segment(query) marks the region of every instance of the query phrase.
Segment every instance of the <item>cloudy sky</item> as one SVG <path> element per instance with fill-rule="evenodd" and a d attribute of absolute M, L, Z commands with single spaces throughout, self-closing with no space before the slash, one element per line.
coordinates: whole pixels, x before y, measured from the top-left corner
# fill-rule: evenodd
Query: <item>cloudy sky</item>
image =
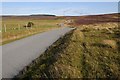
<path fill-rule="evenodd" d="M 67 16 L 72 16 L 87 15 L 102 14 L 113 13 L 117 13 L 118 11 L 118 3 L 116 2 L 3 2 L 2 5 L 3 5 L 2 8 L 2 15 L 24 15 L 39 14 L 52 14 L 60 16 L 64 15 Z"/>

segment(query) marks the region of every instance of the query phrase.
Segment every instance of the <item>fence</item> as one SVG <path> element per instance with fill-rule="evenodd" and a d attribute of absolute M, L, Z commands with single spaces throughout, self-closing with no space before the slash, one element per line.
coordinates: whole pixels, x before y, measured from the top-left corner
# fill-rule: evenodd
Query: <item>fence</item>
<path fill-rule="evenodd" d="M 16 31 L 24 30 L 28 30 L 33 28 L 31 27 L 23 27 L 25 26 L 20 24 L 14 25 L 4 24 L 1 26 L 3 26 L 1 30 L 3 32 L 13 31 L 18 30 Z M 36 26 L 33 27 L 36 28 Z"/>

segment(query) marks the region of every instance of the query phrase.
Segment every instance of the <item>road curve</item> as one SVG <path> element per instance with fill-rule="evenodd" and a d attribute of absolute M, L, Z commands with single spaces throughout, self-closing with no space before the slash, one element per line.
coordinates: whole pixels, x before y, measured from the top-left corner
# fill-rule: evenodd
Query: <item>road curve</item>
<path fill-rule="evenodd" d="M 3 45 L 2 48 L 2 78 L 12 78 L 20 72 L 18 71 L 20 71 L 26 66 L 30 63 L 46 50 L 46 48 L 47 48 L 52 44 L 58 39 L 66 33 L 70 31 L 71 29 L 72 31 L 72 28 L 64 27 L 66 28 L 61 28 L 46 32 L 38 34 L 25 38 L 24 38 L 20 40 L 15 41 L 8 44 Z"/>

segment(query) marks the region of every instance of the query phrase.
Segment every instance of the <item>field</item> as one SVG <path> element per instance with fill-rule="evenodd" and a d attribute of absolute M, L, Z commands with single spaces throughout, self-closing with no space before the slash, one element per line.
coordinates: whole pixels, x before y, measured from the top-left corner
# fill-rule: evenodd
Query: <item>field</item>
<path fill-rule="evenodd" d="M 117 20 L 114 20 L 109 18 L 104 20 L 100 18 L 96 17 L 98 21 L 94 20 L 92 21 L 90 20 L 94 18 L 88 18 L 89 16 L 87 17 L 87 22 L 81 22 L 80 17 L 79 18 L 73 17 L 70 18 L 73 19 L 74 19 L 74 23 L 71 24 L 71 26 L 75 26 L 76 28 L 62 37 L 58 40 L 52 45 L 41 55 L 29 65 L 24 68 L 16 77 L 19 78 L 52 78 L 53 80 L 57 78 L 59 79 L 66 78 L 109 78 L 113 79 L 120 78 L 120 28 L 118 24 L 118 17 L 114 14 L 113 15 L 109 15 L 112 17 L 115 16 L 117 17 L 113 17 Z M 67 16 L 66 20 L 68 18 Z M 105 16 L 107 15 L 102 15 Z"/>
<path fill-rule="evenodd" d="M 53 29 L 57 28 L 60 26 L 56 25 L 62 21 L 63 20 L 59 19 L 55 18 L 57 17 L 52 17 L 46 16 L 48 17 L 42 16 L 39 17 L 35 16 L 24 16 L 26 17 L 22 16 L 6 16 L 2 17 L 2 40 L 0 42 L 2 42 L 2 44 L 4 44 L 20 39 L 25 37 L 28 36 L 38 33 L 39 33 Z M 26 28 L 22 26 L 25 26 L 28 22 L 31 22 L 35 24 L 30 28 Z"/>

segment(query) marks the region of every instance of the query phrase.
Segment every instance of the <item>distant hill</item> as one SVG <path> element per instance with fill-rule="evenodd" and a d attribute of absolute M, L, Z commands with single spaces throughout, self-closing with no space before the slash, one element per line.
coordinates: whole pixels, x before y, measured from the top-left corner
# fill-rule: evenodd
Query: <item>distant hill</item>
<path fill-rule="evenodd" d="M 54 15 L 44 14 L 34 14 L 36 15 L 32 14 L 34 15 L 18 15 L 20 16 L 14 15 L 8 15 L 2 16 L 3 21 L 5 19 L 28 19 L 26 20 L 30 19 L 31 21 L 31 19 L 35 20 L 39 20 L 37 19 L 41 20 L 48 19 L 46 20 L 54 19 L 58 18 Z"/>
<path fill-rule="evenodd" d="M 32 15 L 29 16 L 56 16 L 56 15 L 44 14 L 34 14 Z"/>

